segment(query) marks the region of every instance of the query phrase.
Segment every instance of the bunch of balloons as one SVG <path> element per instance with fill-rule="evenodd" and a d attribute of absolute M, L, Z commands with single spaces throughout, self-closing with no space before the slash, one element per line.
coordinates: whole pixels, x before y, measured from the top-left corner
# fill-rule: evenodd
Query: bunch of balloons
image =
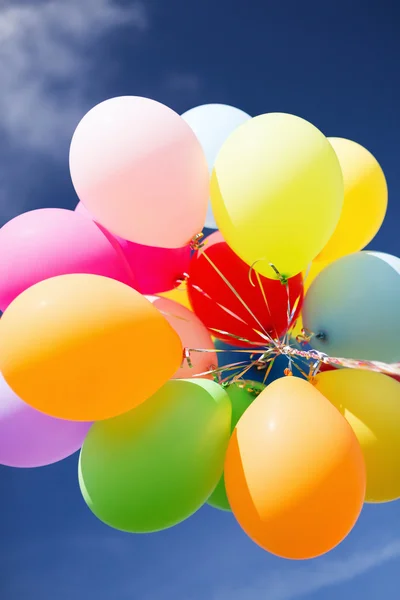
<path fill-rule="evenodd" d="M 29 211 L 6 223 L 0 231 L 0 464 L 13 467 L 38 467 L 57 462 L 80 450 L 78 475 L 81 492 L 92 513 L 109 526 L 134 534 L 158 531 L 182 522 L 206 504 L 231 512 L 249 537 L 270 553 L 290 559 L 308 559 L 326 553 L 342 541 L 353 528 L 365 502 L 385 502 L 400 498 L 400 258 L 364 250 L 380 228 L 387 209 L 387 186 L 381 166 L 367 150 L 353 141 L 327 137 L 309 122 L 290 114 L 268 113 L 254 117 L 227 105 L 203 105 L 180 115 L 154 100 L 128 96 L 109 99 L 90 110 L 76 127 L 70 147 L 70 171 L 78 202 L 75 210 L 52 208 Z M 202 238 L 204 226 L 216 231 Z"/>

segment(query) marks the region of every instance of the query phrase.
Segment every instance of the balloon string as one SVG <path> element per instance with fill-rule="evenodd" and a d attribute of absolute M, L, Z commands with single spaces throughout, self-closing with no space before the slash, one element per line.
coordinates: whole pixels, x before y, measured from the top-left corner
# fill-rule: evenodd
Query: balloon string
<path fill-rule="evenodd" d="M 265 290 L 262 285 L 261 278 L 258 272 L 256 272 L 256 276 L 260 291 L 267 309 L 269 315 L 272 321 L 276 339 L 280 338 L 279 337 L 273 317 L 273 316 L 269 307 L 267 296 L 265 292 Z"/>
<path fill-rule="evenodd" d="M 222 279 L 232 292 L 259 326 L 269 342 L 275 344 L 275 341 L 265 329 L 261 322 L 259 320 L 254 314 L 245 301 L 243 300 L 234 287 L 225 276 L 218 268 L 208 256 L 206 252 L 202 254 Z"/>
<path fill-rule="evenodd" d="M 364 360 L 335 357 L 331 357 L 315 350 L 307 351 L 298 350 L 290 346 L 286 346 L 284 349 L 284 353 L 298 356 L 324 364 L 335 366 L 341 366 L 349 368 L 379 372 L 389 375 L 400 375 L 400 362 L 394 363 L 384 363 L 380 361 L 368 361 Z"/>
<path fill-rule="evenodd" d="M 163 316 L 168 317 L 172 317 L 179 320 L 189 323 L 190 323 L 190 319 L 180 315 L 177 315 L 168 311 L 164 311 L 159 309 L 159 311 Z"/>
<path fill-rule="evenodd" d="M 220 374 L 225 371 L 230 371 L 235 370 L 240 367 L 241 368 L 245 365 L 249 364 L 245 361 L 241 361 L 241 362 L 234 363 L 227 365 L 210 369 L 201 373 L 196 374 L 192 377 L 205 377 L 209 375 L 216 375 Z"/>
<path fill-rule="evenodd" d="M 245 321 L 231 310 L 224 306 L 218 302 L 203 290 L 197 285 L 192 285 L 193 289 L 194 289 L 200 293 L 205 297 L 213 302 L 220 308 L 228 314 L 242 323 L 247 325 L 246 321 Z"/>
<path fill-rule="evenodd" d="M 229 337 L 238 341 L 240 341 L 250 345 L 253 345 L 258 348 L 260 347 L 260 342 L 256 342 L 248 340 L 248 339 L 231 333 L 226 331 L 213 328 L 209 328 L 212 332 Z M 258 333 L 257 330 L 253 330 Z"/>
<path fill-rule="evenodd" d="M 285 284 L 288 280 L 286 276 L 282 275 L 277 268 L 273 263 L 269 262 L 268 264 L 272 269 L 277 277 L 278 280 L 283 284 Z M 252 274 L 254 270 L 255 272 L 255 265 L 260 262 L 266 261 L 268 259 L 263 258 L 255 260 L 250 267 L 249 272 L 249 279 L 251 284 L 255 287 L 253 282 L 252 279 Z"/>
<path fill-rule="evenodd" d="M 282 345 L 278 350 L 274 347 L 268 347 L 263 350 L 258 350 L 234 349 L 230 350 L 216 349 L 186 349 L 190 356 L 190 352 L 228 352 L 247 353 L 251 355 L 258 354 L 261 356 L 256 360 L 252 360 L 239 363 L 234 363 L 235 366 L 250 365 L 249 369 L 255 366 L 263 368 L 278 355 L 285 355 L 288 359 L 290 372 L 292 364 L 304 376 L 311 380 L 318 372 L 322 364 L 364 370 L 368 370 L 388 375 L 400 376 L 400 362 L 394 363 L 385 363 L 378 361 L 369 361 L 336 357 L 331 357 L 315 350 L 307 351 L 300 350 L 289 345 Z M 300 359 L 304 359 L 311 363 L 308 375 L 295 360 L 297 358 L 301 363 Z M 221 367 L 217 367 L 219 372 L 230 369 L 231 365 Z M 206 373 L 211 374 L 215 370 Z M 273 367 L 270 365 L 269 370 Z"/>
<path fill-rule="evenodd" d="M 209 349 L 189 348 L 191 349 L 186 348 L 189 352 L 210 353 L 237 353 L 258 354 L 262 355 L 265 354 L 265 349 L 242 349 L 238 348 L 238 349 L 232 347 L 232 349 L 216 349 L 218 348 Z"/>
<path fill-rule="evenodd" d="M 263 342 L 269 342 L 270 338 L 258 330 L 251 326 L 243 319 L 231 310 L 226 307 L 207 294 L 204 290 L 197 285 L 192 285 L 193 289 L 200 293 L 210 301 L 212 302 L 222 310 L 240 322 L 246 325 L 255 333 L 260 337 Z M 228 332 L 209 327 L 210 330 L 239 340 L 244 342 L 248 344 L 253 344 L 259 346 L 261 342 L 254 342 L 242 337 L 240 338 Z M 190 275 L 185 274 L 185 280 L 186 284 Z"/>
<path fill-rule="evenodd" d="M 390 364 L 377 361 L 369 361 L 336 357 L 331 357 L 316 350 L 306 351 L 297 349 L 290 345 L 287 337 L 296 325 L 293 319 L 299 300 L 299 296 L 291 308 L 288 288 L 287 286 L 288 303 L 288 317 L 290 314 L 290 327 L 282 340 L 272 338 L 233 286 L 207 255 L 205 251 L 203 253 L 206 259 L 260 327 L 264 333 L 258 332 L 255 328 L 251 329 L 269 342 L 264 349 L 239 349 L 233 348 L 228 350 L 220 349 L 186 349 L 190 361 L 190 352 L 229 352 L 246 353 L 250 354 L 250 361 L 244 361 L 212 369 L 196 376 L 199 377 L 211 374 L 219 374 L 237 369 L 246 366 L 240 373 L 235 376 L 236 380 L 245 374 L 254 366 L 258 368 L 266 368 L 266 373 L 264 378 L 265 382 L 272 368 L 274 359 L 279 355 L 287 356 L 289 367 L 284 371 L 287 375 L 292 374 L 292 367 L 296 368 L 302 375 L 311 380 L 315 377 L 323 364 L 342 367 L 380 372 L 384 374 L 400 376 L 400 362 Z M 300 344 L 309 343 L 313 336 L 317 337 L 315 333 L 303 328 L 301 334 L 295 338 Z M 259 344 L 220 330 L 212 329 L 217 333 L 229 336 L 239 341 L 259 346 Z M 271 262 L 270 264 L 281 283 L 288 286 L 287 278 L 281 275 L 276 267 Z M 220 307 L 243 323 L 244 321 L 228 309 L 217 303 Z M 309 369 L 308 375 L 301 367 L 302 361 L 307 361 Z M 255 287 L 252 277 L 255 262 L 249 270 L 249 277 L 251 284 Z M 251 355 L 259 354 L 258 360 L 251 360 Z M 306 280 L 311 267 L 310 264 L 304 280 Z M 266 296 L 265 295 L 266 306 L 270 313 Z M 215 302 L 212 298 L 205 294 L 211 300 Z M 188 277 L 185 273 L 185 282 Z"/>

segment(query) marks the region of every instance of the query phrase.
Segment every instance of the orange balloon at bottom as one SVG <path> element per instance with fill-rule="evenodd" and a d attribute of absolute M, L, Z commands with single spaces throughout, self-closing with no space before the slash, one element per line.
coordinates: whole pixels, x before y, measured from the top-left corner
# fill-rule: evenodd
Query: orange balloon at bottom
<path fill-rule="evenodd" d="M 280 557 L 291 559 L 309 559 L 322 555 L 340 543 L 355 525 L 363 505 L 366 487 L 366 469 L 361 449 L 354 432 L 337 409 L 309 383 L 297 377 L 284 377 L 270 384 L 247 409 L 235 429 L 228 448 L 225 465 L 225 484 L 230 505 L 237 520 L 249 537 L 264 549 Z"/>

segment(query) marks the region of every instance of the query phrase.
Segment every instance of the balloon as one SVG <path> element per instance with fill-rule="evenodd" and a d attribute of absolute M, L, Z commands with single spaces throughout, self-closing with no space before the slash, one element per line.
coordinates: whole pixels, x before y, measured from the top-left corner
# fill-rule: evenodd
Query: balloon
<path fill-rule="evenodd" d="M 21 399 L 43 413 L 59 418 L 78 421 L 94 421 L 108 418 L 124 413 L 148 398 L 175 373 L 182 361 L 182 347 L 178 336 L 166 320 L 150 302 L 133 289 L 115 280 L 95 275 L 74 274 L 55 277 L 41 282 L 23 292 L 9 306 L 0 320 L 0 369 L 7 383 Z M 160 358 L 154 370 L 154 353 Z"/>
<path fill-rule="evenodd" d="M 313 282 L 305 297 L 303 308 L 303 322 L 305 327 L 316 335 L 311 340 L 312 347 L 331 356 L 367 360 L 373 360 L 391 363 L 400 361 L 400 322 L 399 317 L 400 295 L 400 259 L 386 254 L 363 251 L 343 257 L 326 267 Z"/>
<path fill-rule="evenodd" d="M 251 381 L 241 381 L 243 382 L 234 383 L 225 388 L 231 402 L 232 410 L 231 433 L 233 432 L 236 425 L 241 417 L 256 397 L 265 386 L 259 382 Z M 215 508 L 226 511 L 231 511 L 226 492 L 224 480 L 224 476 L 222 475 L 215 489 L 206 503 Z"/>
<path fill-rule="evenodd" d="M 143 294 L 153 294 L 171 290 L 179 285 L 179 280 L 184 278 L 184 273 L 188 272 L 191 254 L 190 244 L 180 248 L 169 249 L 145 246 L 124 240 L 118 236 L 112 234 L 96 222 L 97 226 L 119 251 L 129 273 L 132 286 Z M 89 213 L 80 201 L 74 210 L 79 213 L 91 218 Z"/>
<path fill-rule="evenodd" d="M 245 122 L 251 119 L 250 115 L 239 109 L 228 105 L 220 104 L 207 104 L 195 107 L 185 112 L 182 117 L 189 125 L 194 132 L 202 147 L 207 160 L 210 176 L 214 166 L 216 158 L 223 144 L 232 132 Z M 207 228 L 217 229 L 212 210 L 211 203 L 209 203 L 205 224 Z"/>
<path fill-rule="evenodd" d="M 70 150 L 70 170 L 72 181 L 78 197 L 96 221 L 115 234 L 125 239 L 142 245 L 175 248 L 185 246 L 195 234 L 201 232 L 205 221 L 209 191 L 209 177 L 205 157 L 199 142 L 191 129 L 177 113 L 160 103 L 149 99 L 133 96 L 124 96 L 110 99 L 100 103 L 89 111 L 79 123 L 72 138 Z"/>
<path fill-rule="evenodd" d="M 131 284 L 130 274 L 124 262 L 122 254 L 101 232 L 92 222 L 70 210 L 55 208 L 46 208 L 27 212 L 16 217 L 4 225 L 0 231 L 0 278 L 2 283 L 0 291 L 0 307 L 2 311 L 23 291 L 36 283 L 55 276 L 73 273 L 84 273 L 102 275 L 115 279 L 124 283 Z"/>
<path fill-rule="evenodd" d="M 253 359 L 250 358 L 250 353 L 242 353 L 238 351 L 246 348 L 238 348 L 220 340 L 214 339 L 214 345 L 217 350 L 224 350 L 224 352 L 218 352 L 218 366 L 221 367 L 244 362 L 243 366 L 238 366 L 237 371 L 222 371 L 222 379 L 240 372 L 248 366 L 251 360 L 256 360 L 261 354 L 255 354 Z M 284 376 L 284 371 L 290 366 L 288 357 L 282 354 L 276 357 L 266 379 L 265 378 L 269 364 L 267 364 L 264 368 L 260 369 L 255 366 L 246 372 L 244 376 L 246 379 L 257 382 L 264 382 L 268 385 L 274 381 Z M 292 371 L 294 376 L 307 379 L 309 369 L 301 362 L 294 358 L 292 362 Z M 298 349 L 305 349 L 292 338 L 288 341 L 290 345 Z M 266 346 L 254 347 L 254 351 L 259 350 L 266 350 Z M 304 374 L 295 367 L 297 363 L 300 367 Z"/>
<path fill-rule="evenodd" d="M 382 224 L 386 213 L 388 200 L 388 192 L 385 176 L 378 162 L 370 152 L 355 142 L 340 138 L 328 138 L 338 156 L 344 179 L 344 202 L 340 219 L 334 232 L 327 244 L 316 259 L 326 262 L 330 262 L 344 255 L 359 251 L 365 247 L 375 236 Z"/>
<path fill-rule="evenodd" d="M 225 482 L 228 498 L 234 515 L 245 532 L 262 548 L 280 557 L 291 559 L 308 559 L 322 555 L 337 546 L 353 528 L 362 509 L 366 483 L 365 466 L 361 449 L 353 430 L 342 416 L 324 396 L 309 383 L 295 377 L 284 377 L 268 386 L 249 407 L 241 418 L 230 440 L 225 461 Z"/>
<path fill-rule="evenodd" d="M 211 202 L 216 222 L 226 242 L 243 260 L 261 274 L 272 279 L 278 278 L 271 264 L 286 278 L 296 275 L 307 268 L 308 264 L 320 253 L 333 233 L 339 220 L 343 202 L 343 180 L 339 162 L 331 145 L 322 133 L 307 121 L 289 114 L 269 113 L 254 118 L 239 127 L 226 141 L 217 157 L 211 181 Z"/>
<path fill-rule="evenodd" d="M 186 281 L 174 289 L 170 291 L 159 294 L 163 297 L 174 301 L 180 304 L 190 310 L 192 309 L 190 302 L 188 298 L 186 286 Z"/>
<path fill-rule="evenodd" d="M 192 515 L 204 504 L 214 488 L 221 474 L 230 431 L 231 409 L 229 399 L 221 386 L 212 381 L 203 379 L 195 380 L 171 380 L 149 400 L 123 416 L 95 424 L 89 432 L 81 451 L 79 467 L 79 482 L 84 499 L 92 512 L 101 520 L 110 526 L 120 530 L 137 533 L 153 532 L 171 527 Z"/>
<path fill-rule="evenodd" d="M 218 364 L 216 353 L 212 351 L 215 347 L 207 329 L 194 313 L 176 302 L 162 297 L 153 296 L 148 298 L 151 303 L 157 308 L 178 334 L 184 348 L 193 349 L 211 350 L 209 352 L 190 352 L 191 367 L 186 360 L 181 364 L 173 378 L 185 379 L 200 375 L 216 368 Z M 212 379 L 213 375 L 211 374 L 206 377 Z"/>
<path fill-rule="evenodd" d="M 22 401 L 10 388 L 0 373 L 0 464 L 12 467 L 31 468 L 45 466 L 62 460 L 71 455 L 80 449 L 91 424 L 87 423 L 66 421 L 52 418 L 37 411 Z"/>
<path fill-rule="evenodd" d="M 242 346 L 244 341 L 237 340 L 228 333 L 262 345 L 268 343 L 267 335 L 277 338 L 283 335 L 288 329 L 288 292 L 286 286 L 277 281 L 260 276 L 260 283 L 253 272 L 253 285 L 249 273 L 249 267 L 232 251 L 219 232 L 214 232 L 207 240 L 207 244 L 192 258 L 189 271 L 188 288 L 189 299 L 194 311 L 210 330 L 214 336 Z M 291 311 L 298 305 L 291 322 L 296 320 L 303 299 L 303 288 L 302 275 L 300 274 L 288 281 L 288 287 Z"/>
<path fill-rule="evenodd" d="M 367 476 L 366 501 L 371 502 L 386 502 L 400 498 L 400 382 L 380 373 L 364 370 L 342 369 L 323 373 L 317 376 L 315 383 L 316 388 L 344 415 L 354 431 L 361 446 L 365 458 Z"/>

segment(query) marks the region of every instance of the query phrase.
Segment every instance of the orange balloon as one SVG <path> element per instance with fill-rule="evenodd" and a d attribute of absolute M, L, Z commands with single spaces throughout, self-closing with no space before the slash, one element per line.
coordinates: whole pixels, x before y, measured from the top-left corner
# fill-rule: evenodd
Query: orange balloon
<path fill-rule="evenodd" d="M 137 291 L 115 280 L 95 275 L 73 274 L 47 279 L 27 289 L 10 304 L 0 320 L 0 369 L 7 383 L 22 400 L 45 414 L 64 419 L 80 421 L 94 421 L 114 417 L 130 410 L 154 394 L 178 369 L 182 360 L 182 346 L 178 335 L 156 308 Z"/>
<path fill-rule="evenodd" d="M 366 471 L 361 448 L 352 429 L 337 409 L 308 382 L 296 377 L 284 377 L 270 384 L 248 408 L 236 426 L 227 451 L 224 474 L 228 499 L 234 515 L 245 532 L 264 549 L 280 557 L 291 559 L 309 559 L 324 554 L 340 543 L 355 525 L 363 505 L 366 486 Z"/>

